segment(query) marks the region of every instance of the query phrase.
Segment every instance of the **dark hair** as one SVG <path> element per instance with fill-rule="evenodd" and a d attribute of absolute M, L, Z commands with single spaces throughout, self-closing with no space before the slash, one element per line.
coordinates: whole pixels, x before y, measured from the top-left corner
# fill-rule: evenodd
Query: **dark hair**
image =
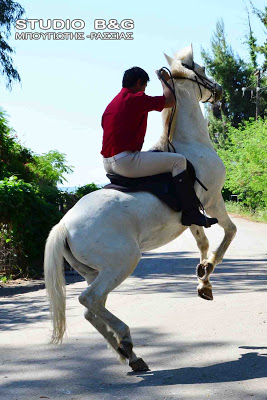
<path fill-rule="evenodd" d="M 122 86 L 125 88 L 129 88 L 135 86 L 138 80 L 140 79 L 142 85 L 148 82 L 149 81 L 149 77 L 148 75 L 142 68 L 138 67 L 132 67 L 124 72 L 122 83 Z"/>

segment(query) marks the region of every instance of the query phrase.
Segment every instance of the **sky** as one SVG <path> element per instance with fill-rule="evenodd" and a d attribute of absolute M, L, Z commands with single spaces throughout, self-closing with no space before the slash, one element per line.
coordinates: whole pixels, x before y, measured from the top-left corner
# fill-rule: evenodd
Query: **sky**
<path fill-rule="evenodd" d="M 224 21 L 227 41 L 243 59 L 248 60 L 248 51 L 245 43 L 245 36 L 248 31 L 246 7 L 251 10 L 248 0 L 200 1 L 199 0 L 158 2 L 136 0 L 132 2 L 121 1 L 61 0 L 25 0 L 19 2 L 24 8 L 26 12 L 22 18 L 42 20 L 47 24 L 47 19 L 74 20 L 83 20 L 85 25 L 81 30 L 68 29 L 54 30 L 41 30 L 38 22 L 32 31 L 28 26 L 25 30 L 14 29 L 8 43 L 16 50 L 12 60 L 21 77 L 21 84 L 15 82 L 11 91 L 6 90 L 5 81 L 0 76 L 0 106 L 6 113 L 9 124 L 16 132 L 19 142 L 38 154 L 44 154 L 51 150 L 57 150 L 65 154 L 68 164 L 74 167 L 74 172 L 65 176 L 67 180 L 63 186 L 80 186 L 90 183 L 103 184 L 108 183 L 103 165 L 101 151 L 103 134 L 101 126 L 101 117 L 107 105 L 121 89 L 122 76 L 125 70 L 134 66 L 139 66 L 146 70 L 150 77 L 146 92 L 150 96 L 162 95 L 162 87 L 154 71 L 167 65 L 163 51 L 172 57 L 175 52 L 193 43 L 195 61 L 201 64 L 201 49 L 210 50 L 210 41 L 219 19 Z M 85 36 L 93 32 L 132 32 L 132 40 L 75 39 L 71 40 L 37 39 L 39 33 L 61 32 L 68 33 L 83 32 Z M 160 137 L 162 130 L 161 114 L 157 112 L 149 112 L 147 132 L 142 150 L 148 150 Z M 125 19 L 133 21 L 134 27 L 128 30 L 95 29 L 94 22 L 97 18 L 108 22 L 116 19 L 118 23 Z M 250 13 L 252 29 L 261 44 L 265 38 L 263 26 L 257 18 Z M 24 32 L 35 33 L 36 39 L 15 40 L 15 32 Z M 264 10 L 265 0 L 254 0 L 255 7 Z"/>

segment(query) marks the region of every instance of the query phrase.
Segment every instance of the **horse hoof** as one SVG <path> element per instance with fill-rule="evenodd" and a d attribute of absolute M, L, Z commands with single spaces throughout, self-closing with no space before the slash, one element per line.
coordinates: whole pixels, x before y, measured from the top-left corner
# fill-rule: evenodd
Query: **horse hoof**
<path fill-rule="evenodd" d="M 129 365 L 132 369 L 134 371 L 149 371 L 149 367 L 148 366 L 144 361 L 142 358 L 139 358 L 135 361 L 133 361 L 129 363 Z"/>
<path fill-rule="evenodd" d="M 203 287 L 200 289 L 198 289 L 198 296 L 206 300 L 213 300 L 213 298 L 212 289 L 208 287 Z"/>

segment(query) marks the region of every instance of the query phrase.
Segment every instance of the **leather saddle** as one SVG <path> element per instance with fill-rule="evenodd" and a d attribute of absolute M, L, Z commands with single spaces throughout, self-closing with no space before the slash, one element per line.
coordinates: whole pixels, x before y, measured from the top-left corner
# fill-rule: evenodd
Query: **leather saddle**
<path fill-rule="evenodd" d="M 158 197 L 162 201 L 166 203 L 170 208 L 177 212 L 181 211 L 181 207 L 176 196 L 175 188 L 174 183 L 171 172 L 167 172 L 169 173 L 165 173 L 137 178 L 130 178 L 126 177 L 116 174 L 106 174 L 106 175 L 112 183 L 102 187 L 105 189 L 112 189 L 124 192 L 131 192 L 146 191 L 151 193 Z M 196 175 L 194 167 L 187 159 L 187 169 L 193 183 L 194 183 L 196 179 Z"/>

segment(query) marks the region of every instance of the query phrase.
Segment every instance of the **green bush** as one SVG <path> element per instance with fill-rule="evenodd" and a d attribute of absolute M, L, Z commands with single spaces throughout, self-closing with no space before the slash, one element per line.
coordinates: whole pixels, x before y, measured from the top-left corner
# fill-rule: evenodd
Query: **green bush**
<path fill-rule="evenodd" d="M 78 188 L 75 193 L 75 194 L 79 199 L 87 194 L 88 194 L 97 190 L 101 189 L 102 188 L 93 183 L 90 184 L 87 184 Z"/>
<path fill-rule="evenodd" d="M 15 253 L 17 248 L 21 248 L 21 253 L 16 267 L 22 268 L 26 275 L 40 275 L 42 270 L 44 245 L 48 234 L 52 226 L 58 222 L 62 216 L 58 209 L 58 205 L 47 201 L 39 189 L 37 185 L 31 183 L 27 183 L 14 176 L 0 181 L 0 200 L 1 218 L 2 228 L 1 230 L 3 238 L 3 227 L 8 226 L 8 230 L 6 235 L 6 241 L 12 240 Z"/>
<path fill-rule="evenodd" d="M 225 184 L 225 189 L 238 196 L 242 203 L 253 210 L 267 208 L 267 127 L 266 120 L 260 119 L 256 121 L 252 119 L 243 123 L 245 125 L 240 125 L 239 129 L 230 127 L 228 133 L 228 138 L 226 139 L 224 147 L 217 150 L 226 167 L 227 173 L 227 178 Z"/>
<path fill-rule="evenodd" d="M 24 276 L 31 275 L 40 275 L 42 271 L 44 245 L 49 231 L 60 219 L 65 211 L 65 203 L 70 201 L 70 195 L 61 192 L 57 187 L 57 183 L 63 183 L 65 179 L 63 175 L 72 171 L 72 167 L 67 164 L 65 155 L 55 150 L 50 151 L 46 154 L 38 155 L 20 144 L 14 130 L 9 127 L 4 110 L 0 108 L 0 271 L 12 271 L 12 275 L 20 273 Z"/>

